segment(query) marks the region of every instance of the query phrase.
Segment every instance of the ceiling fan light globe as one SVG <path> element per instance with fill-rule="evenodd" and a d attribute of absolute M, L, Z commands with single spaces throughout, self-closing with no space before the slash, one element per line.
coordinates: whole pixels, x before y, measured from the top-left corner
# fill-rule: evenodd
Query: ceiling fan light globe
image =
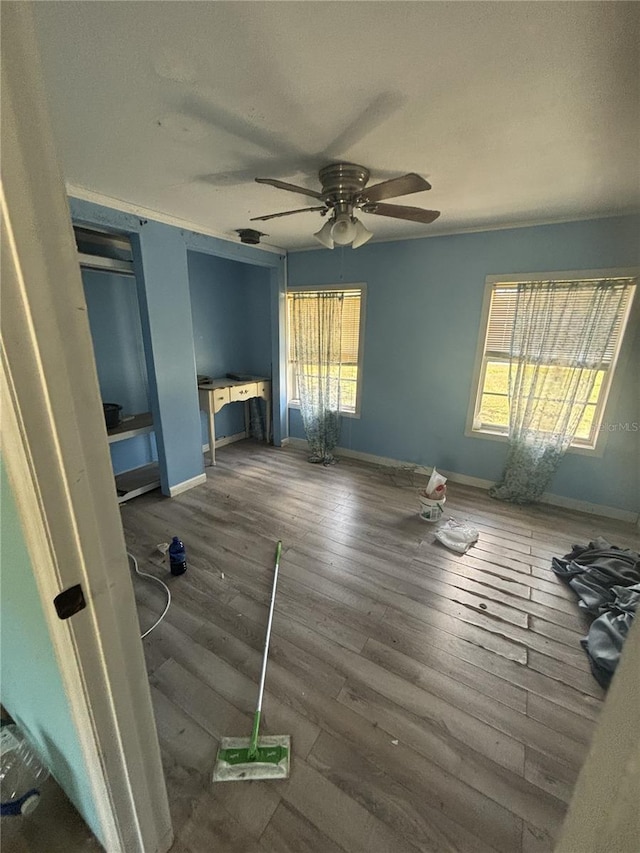
<path fill-rule="evenodd" d="M 356 235 L 356 227 L 352 219 L 348 214 L 338 215 L 331 228 L 331 236 L 337 245 L 350 245 Z"/>
<path fill-rule="evenodd" d="M 352 248 L 355 249 L 363 245 L 373 237 L 373 233 L 368 230 L 360 220 L 356 219 L 355 222 L 355 226 L 356 232 L 352 244 Z"/>
<path fill-rule="evenodd" d="M 332 249 L 334 248 L 334 241 L 331 235 L 332 223 L 329 219 L 320 230 L 313 235 L 321 244 L 327 248 Z"/>

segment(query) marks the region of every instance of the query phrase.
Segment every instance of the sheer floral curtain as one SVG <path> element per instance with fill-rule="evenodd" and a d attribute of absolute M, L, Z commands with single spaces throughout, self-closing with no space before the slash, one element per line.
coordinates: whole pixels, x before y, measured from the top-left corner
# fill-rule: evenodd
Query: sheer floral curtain
<path fill-rule="evenodd" d="M 328 465 L 335 461 L 333 451 L 338 443 L 340 432 L 341 350 L 342 321 L 344 297 L 341 291 L 293 292 L 292 304 L 293 351 L 295 366 L 295 375 L 305 433 L 309 444 L 310 454 L 309 461 Z"/>
<path fill-rule="evenodd" d="M 617 326 L 621 321 L 632 285 L 630 281 L 588 281 L 558 282 L 549 281 L 518 283 L 515 316 L 511 340 L 509 370 L 509 449 L 505 469 L 500 480 L 489 492 L 492 497 L 516 503 L 527 503 L 537 501 L 546 489 L 574 438 L 583 418 L 596 383 L 602 380 Z"/>

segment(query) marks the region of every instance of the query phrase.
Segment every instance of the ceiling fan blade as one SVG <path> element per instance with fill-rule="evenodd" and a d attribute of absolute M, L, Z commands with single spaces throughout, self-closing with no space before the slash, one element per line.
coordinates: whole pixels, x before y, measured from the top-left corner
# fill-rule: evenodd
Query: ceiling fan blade
<path fill-rule="evenodd" d="M 365 213 L 370 213 L 394 218 L 398 218 L 422 223 L 429 224 L 440 216 L 440 211 L 420 209 L 421 208 L 389 204 L 375 204 L 371 205 L 366 205 L 362 208 Z"/>
<path fill-rule="evenodd" d="M 401 177 L 388 180 L 364 189 L 360 194 L 361 198 L 369 202 L 375 202 L 383 199 L 394 198 L 399 196 L 431 189 L 431 185 L 426 180 L 416 173 L 409 173 Z"/>
<path fill-rule="evenodd" d="M 250 221 L 264 221 L 276 218 L 309 211 L 324 211 L 328 208 L 324 206 L 317 206 L 315 207 L 311 207 L 267 215 L 251 218 Z"/>
<path fill-rule="evenodd" d="M 263 178 L 255 178 L 255 181 L 259 183 L 266 184 L 293 192 L 310 196 L 314 198 L 321 199 L 322 195 L 317 191 L 298 186 L 275 179 Z"/>

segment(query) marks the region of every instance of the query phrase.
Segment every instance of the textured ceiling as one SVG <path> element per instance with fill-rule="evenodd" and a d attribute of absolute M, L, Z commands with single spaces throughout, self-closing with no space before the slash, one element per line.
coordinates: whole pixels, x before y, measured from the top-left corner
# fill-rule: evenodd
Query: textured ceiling
<path fill-rule="evenodd" d="M 255 176 L 278 178 L 318 190 L 317 169 L 331 161 L 345 160 L 369 167 L 373 183 L 414 170 L 430 180 L 433 190 L 392 201 L 442 210 L 441 218 L 429 226 L 362 214 L 365 225 L 381 240 L 614 214 L 640 207 L 640 4 L 632 2 L 103 2 L 34 3 L 45 78 L 59 151 L 68 184 L 183 220 L 207 232 L 235 238 L 235 228 L 250 227 L 249 217 L 308 206 L 313 200 L 253 182 Z M 318 213 L 305 213 L 255 225 L 270 235 L 265 242 L 288 249 L 317 245 L 311 236 L 324 222 Z"/>

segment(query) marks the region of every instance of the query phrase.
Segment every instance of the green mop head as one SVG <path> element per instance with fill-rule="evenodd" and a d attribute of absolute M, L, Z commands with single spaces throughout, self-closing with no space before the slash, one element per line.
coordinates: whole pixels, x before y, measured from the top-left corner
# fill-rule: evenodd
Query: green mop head
<path fill-rule="evenodd" d="M 269 736 L 259 737 L 259 731 L 269 646 L 282 542 L 278 541 L 276 551 L 274 576 L 258 697 L 257 705 L 253 720 L 251 738 L 222 738 L 221 743 L 213 773 L 213 781 L 233 781 L 266 779 L 285 779 L 289 777 L 290 761 L 290 736 Z"/>
<path fill-rule="evenodd" d="M 290 768 L 290 735 L 282 736 L 263 736 L 258 739 L 257 744 L 253 745 L 253 738 L 228 737 L 222 738 L 213 774 L 213 781 L 234 781 L 268 779 L 288 779 Z"/>

